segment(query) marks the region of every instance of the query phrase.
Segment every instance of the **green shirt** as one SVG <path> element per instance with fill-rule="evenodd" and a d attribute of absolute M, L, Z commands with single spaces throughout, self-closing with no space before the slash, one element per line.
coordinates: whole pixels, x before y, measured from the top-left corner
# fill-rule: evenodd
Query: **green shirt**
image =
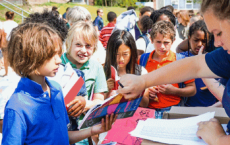
<path fill-rule="evenodd" d="M 90 59 L 85 63 L 84 63 L 82 67 L 80 69 L 85 75 L 85 82 L 87 90 L 88 96 L 90 96 L 92 91 L 93 86 L 94 88 L 93 93 L 101 93 L 108 92 L 107 84 L 104 71 L 102 65 L 98 62 L 91 59 Z M 61 57 L 63 65 L 69 62 L 73 68 L 78 69 L 75 64 L 73 64 L 67 57 L 65 52 Z"/>

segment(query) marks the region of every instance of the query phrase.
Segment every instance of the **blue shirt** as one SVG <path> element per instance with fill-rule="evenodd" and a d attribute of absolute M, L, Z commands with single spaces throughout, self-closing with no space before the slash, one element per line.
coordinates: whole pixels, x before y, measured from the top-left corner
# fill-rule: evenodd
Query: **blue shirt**
<path fill-rule="evenodd" d="M 195 107 L 199 106 L 204 107 L 210 106 L 214 104 L 218 101 L 208 89 L 202 90 L 201 89 L 201 88 L 207 86 L 203 83 L 202 79 L 198 78 L 196 80 L 195 78 L 195 83 L 197 92 L 194 96 L 190 97 L 188 97 L 186 103 L 185 101 L 185 106 Z M 177 60 L 183 58 L 191 56 L 194 56 L 190 51 L 188 55 L 188 51 L 177 54 Z"/>
<path fill-rule="evenodd" d="M 97 16 L 93 22 L 94 26 L 97 26 L 99 31 L 102 31 L 100 30 L 104 27 L 103 20 L 100 16 Z"/>
<path fill-rule="evenodd" d="M 65 20 L 66 18 L 66 11 L 62 16 Z"/>
<path fill-rule="evenodd" d="M 135 40 L 139 39 L 141 35 L 146 35 L 148 33 L 146 32 L 141 32 L 141 31 L 138 27 L 137 23 L 136 23 L 134 28 L 135 32 Z"/>
<path fill-rule="evenodd" d="M 230 80 L 229 82 L 230 74 L 230 55 L 226 52 L 228 51 L 223 50 L 223 48 L 220 48 L 210 53 L 206 54 L 205 59 L 208 66 L 212 72 L 219 76 L 224 78 L 228 80 L 226 84 L 225 89 L 223 96 L 222 101 L 223 106 L 228 116 L 230 117 Z M 230 129 L 230 122 L 228 125 L 228 129 Z"/>
<path fill-rule="evenodd" d="M 2 145 L 36 145 L 69 145 L 67 126 L 69 122 L 66 109 L 64 103 L 63 95 L 60 87 L 56 82 L 46 79 L 47 84 L 49 85 L 50 89 L 51 98 L 49 98 L 48 92 L 43 92 L 41 85 L 27 78 L 21 78 L 15 91 L 7 103 L 5 109 L 5 114 L 3 122 L 3 132 Z"/>

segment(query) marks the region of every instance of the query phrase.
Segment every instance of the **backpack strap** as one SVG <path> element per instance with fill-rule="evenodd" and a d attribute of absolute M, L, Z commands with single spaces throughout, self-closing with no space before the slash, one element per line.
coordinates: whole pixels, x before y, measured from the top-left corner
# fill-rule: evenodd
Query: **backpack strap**
<path fill-rule="evenodd" d="M 141 55 L 140 60 L 140 65 L 144 67 L 145 68 L 149 57 L 150 53 L 145 53 Z"/>
<path fill-rule="evenodd" d="M 147 47 L 150 42 L 149 37 L 148 39 L 147 34 L 143 34 L 138 38 L 143 38 L 144 39 L 146 44 L 146 49 Z"/>

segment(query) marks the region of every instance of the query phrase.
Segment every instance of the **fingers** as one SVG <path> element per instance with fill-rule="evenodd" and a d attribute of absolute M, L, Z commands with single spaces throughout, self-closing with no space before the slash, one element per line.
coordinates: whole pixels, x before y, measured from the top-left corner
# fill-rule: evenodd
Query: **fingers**
<path fill-rule="evenodd" d="M 77 117 L 81 115 L 82 114 L 84 109 L 82 107 L 80 110 L 73 113 L 73 117 Z M 76 115 L 76 113 L 77 113 L 77 114 Z M 74 114 L 75 114 L 75 115 L 74 116 Z"/>
<path fill-rule="evenodd" d="M 70 105 L 71 107 L 68 111 L 68 113 L 72 112 L 80 106 L 81 104 L 79 100 L 74 100 L 74 102 L 69 104 L 72 104 Z M 68 105 L 67 106 L 68 108 Z"/>
<path fill-rule="evenodd" d="M 140 93 L 136 93 L 132 92 L 133 88 L 131 87 L 127 87 L 121 88 L 119 85 L 118 92 L 118 93 L 123 94 L 125 99 L 131 99 L 136 98 L 139 94 Z"/>
<path fill-rule="evenodd" d="M 107 128 L 105 128 L 107 132 L 109 129 L 109 118 L 107 114 L 106 116 L 106 126 L 105 127 Z"/>
<path fill-rule="evenodd" d="M 77 103 L 78 101 L 79 100 L 75 98 L 75 99 L 68 104 L 67 105 L 68 108 L 73 105 Z"/>
<path fill-rule="evenodd" d="M 116 81 L 114 79 L 110 78 L 107 80 L 107 84 L 108 82 L 113 83 Z"/>

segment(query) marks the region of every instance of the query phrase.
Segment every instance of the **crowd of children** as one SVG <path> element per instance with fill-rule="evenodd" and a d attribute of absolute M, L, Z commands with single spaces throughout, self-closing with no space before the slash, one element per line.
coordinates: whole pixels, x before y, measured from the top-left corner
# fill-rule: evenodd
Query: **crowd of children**
<path fill-rule="evenodd" d="M 98 134 L 109 131 L 116 120 L 117 114 L 106 115 L 101 124 L 82 130 L 77 129 L 87 111 L 94 106 L 102 102 L 106 99 L 118 93 L 122 94 L 127 98 L 136 98 L 142 90 L 144 92 L 140 107 L 154 109 L 156 118 L 162 118 L 163 112 L 170 110 L 172 106 L 181 106 L 224 107 L 229 116 L 229 104 L 228 83 L 221 83 L 229 79 L 229 64 L 230 56 L 223 49 L 228 50 L 227 33 L 221 27 L 229 28 L 228 17 L 229 12 L 223 10 L 229 8 L 228 4 L 229 0 L 221 0 L 221 4 L 216 4 L 214 0 L 203 0 L 201 7 L 202 17 L 199 12 L 195 15 L 192 11 L 175 11 L 172 6 L 167 6 L 157 10 L 150 7 L 143 7 L 138 18 L 133 7 L 117 17 L 116 13 L 112 12 L 107 13 L 108 25 L 104 26 L 102 17 L 103 9 L 98 9 L 96 18 L 92 23 L 91 16 L 88 10 L 81 6 L 69 7 L 61 20 L 56 7 L 47 12 L 30 14 L 23 23 L 8 30 L 0 24 L 0 38 L 1 60 L 3 56 L 6 71 L 10 66 L 14 71 L 5 76 L 0 82 L 6 82 L 7 96 L 3 89 L 0 97 L 0 122 L 3 145 L 22 144 L 85 144 L 98 143 L 99 139 Z M 84 78 L 84 83 L 74 100 L 65 106 L 62 90 L 62 82 L 58 76 L 62 76 L 69 64 L 79 77 Z M 197 135 L 202 138 L 208 143 L 219 135 L 223 136 L 222 140 L 229 140 L 221 130 L 216 120 L 211 120 L 217 124 L 217 128 L 209 129 L 214 132 L 213 138 L 205 135 L 208 122 L 200 123 Z M 12 11 L 6 13 L 7 20 L 4 24 L 13 19 Z M 222 22 L 218 28 L 213 23 L 218 23 Z M 113 71 L 117 72 L 114 79 L 112 75 Z M 122 84 L 124 88 L 119 87 L 118 80 Z M 212 79 L 218 76 L 222 79 Z M 211 20 L 210 15 L 217 21 Z M 203 77 L 212 77 L 208 79 Z M 9 78 L 17 78 L 13 80 Z"/>

